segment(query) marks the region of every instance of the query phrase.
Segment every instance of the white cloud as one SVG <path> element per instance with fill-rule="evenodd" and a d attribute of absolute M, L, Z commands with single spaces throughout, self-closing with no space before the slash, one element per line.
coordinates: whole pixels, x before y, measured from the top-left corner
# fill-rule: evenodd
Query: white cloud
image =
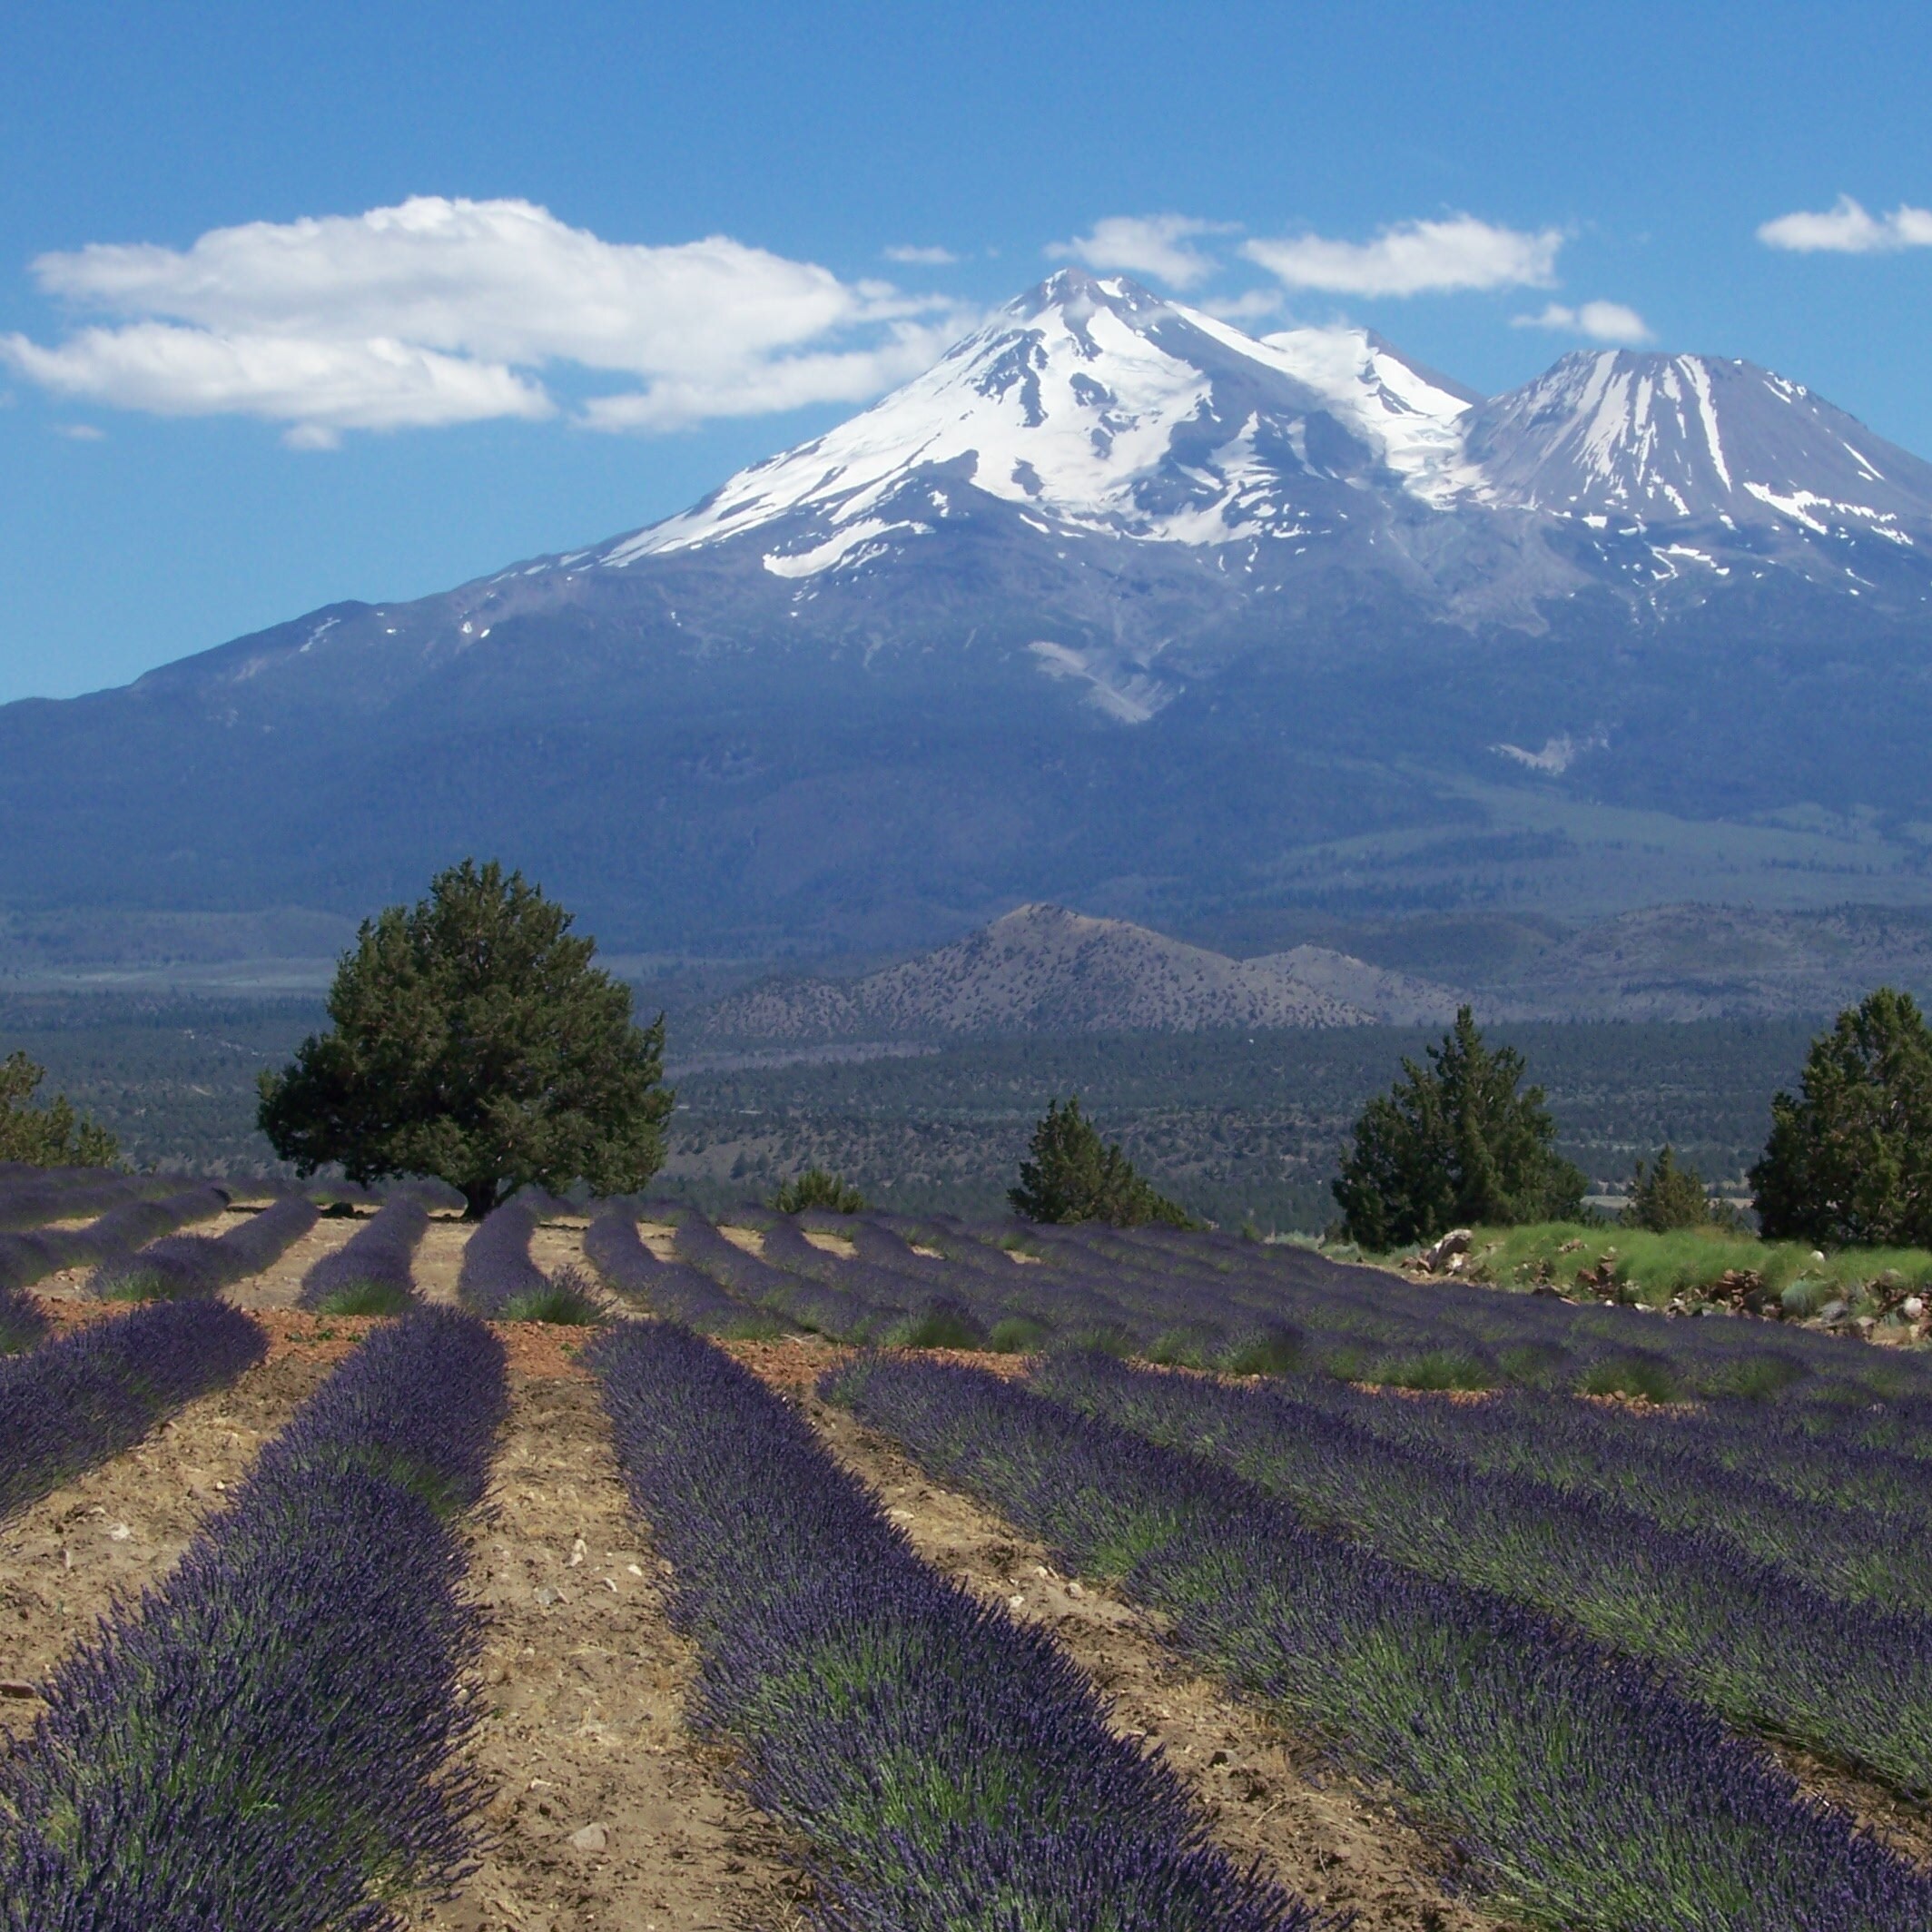
<path fill-rule="evenodd" d="M 1513 327 L 1543 329 L 1579 334 L 1599 342 L 1634 346 L 1652 340 L 1652 333 L 1640 314 L 1628 305 L 1604 301 L 1590 301 L 1575 307 L 1551 302 L 1537 315 L 1519 315 L 1512 319 Z"/>
<path fill-rule="evenodd" d="M 1289 286 L 1369 297 L 1553 284 L 1556 257 L 1564 238 L 1561 230 L 1518 231 L 1494 225 L 1465 214 L 1437 221 L 1414 222 L 1386 226 L 1365 244 L 1307 235 L 1276 240 L 1256 239 L 1244 243 L 1242 253 Z"/>
<path fill-rule="evenodd" d="M 895 263 L 908 265 L 947 266 L 956 264 L 960 258 L 952 251 L 941 246 L 898 245 L 882 250 L 883 258 Z"/>
<path fill-rule="evenodd" d="M 1189 244 L 1199 237 L 1231 232 L 1230 225 L 1172 214 L 1142 217 L 1113 216 L 1097 221 L 1091 233 L 1050 245 L 1045 251 L 1050 259 L 1074 259 L 1095 270 L 1151 275 L 1178 289 L 1188 289 L 1214 272 L 1218 263 Z"/>
<path fill-rule="evenodd" d="M 1795 212 L 1762 223 L 1757 231 L 1759 239 L 1769 246 L 1790 251 L 1861 253 L 1895 251 L 1912 247 L 1932 246 L 1932 211 L 1903 203 L 1888 214 L 1874 216 L 1849 195 L 1841 195 L 1832 209 L 1824 212 Z"/>
<path fill-rule="evenodd" d="M 41 287 L 75 305 L 128 320 L 83 328 L 51 348 L 17 335 L 0 339 L 0 360 L 60 394 L 163 414 L 243 413 L 291 424 L 290 441 L 323 446 L 344 432 L 555 413 L 541 371 L 557 364 L 633 378 L 637 387 L 587 406 L 586 421 L 664 429 L 733 415 L 862 397 L 920 369 L 951 339 L 959 318 L 949 307 L 719 237 L 663 247 L 608 242 L 526 202 L 420 198 L 353 217 L 327 217 L 211 231 L 187 250 L 97 243 L 34 263 Z"/>
<path fill-rule="evenodd" d="M 1222 320 L 1242 324 L 1279 314 L 1285 299 L 1279 290 L 1254 289 L 1235 297 L 1220 299 L 1202 299 L 1198 305 L 1200 309 Z"/>

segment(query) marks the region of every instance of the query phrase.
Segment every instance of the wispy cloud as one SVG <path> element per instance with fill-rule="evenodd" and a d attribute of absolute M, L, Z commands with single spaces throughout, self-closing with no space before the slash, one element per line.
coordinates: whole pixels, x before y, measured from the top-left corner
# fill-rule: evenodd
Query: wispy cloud
<path fill-rule="evenodd" d="M 1543 329 L 1581 335 L 1594 341 L 1622 345 L 1638 345 L 1652 340 L 1652 332 L 1634 308 L 1601 299 L 1572 306 L 1551 302 L 1539 314 L 1513 317 L 1512 327 Z"/>
<path fill-rule="evenodd" d="M 1279 289 L 1256 288 L 1233 297 L 1200 299 L 1198 307 L 1222 320 L 1241 324 L 1276 315 L 1281 311 L 1285 300 Z"/>
<path fill-rule="evenodd" d="M 882 252 L 883 259 L 901 265 L 944 266 L 956 264 L 961 259 L 955 252 L 941 246 L 898 245 L 885 248 Z"/>
<path fill-rule="evenodd" d="M 54 429 L 55 433 L 68 439 L 79 441 L 97 441 L 104 439 L 104 432 L 95 425 L 82 422 L 54 424 Z"/>
<path fill-rule="evenodd" d="M 1189 289 L 1214 273 L 1219 263 L 1191 244 L 1204 237 L 1234 232 L 1232 225 L 1169 213 L 1148 216 L 1109 216 L 1096 222 L 1090 233 L 1050 245 L 1045 251 L 1049 259 L 1073 259 L 1095 270 L 1149 275 L 1178 289 Z"/>
<path fill-rule="evenodd" d="M 1858 253 L 1888 252 L 1932 244 L 1932 211 L 1904 203 L 1888 214 L 1873 215 L 1849 195 L 1841 195 L 1832 209 L 1823 212 L 1794 212 L 1762 223 L 1757 231 L 1759 240 L 1772 247 L 1790 251 Z"/>
<path fill-rule="evenodd" d="M 1516 231 L 1462 213 L 1441 220 L 1411 222 L 1385 226 L 1365 243 L 1306 234 L 1277 240 L 1256 239 L 1244 243 L 1242 252 L 1288 287 L 1373 297 L 1554 284 L 1556 258 L 1564 238 L 1561 230 Z"/>
<path fill-rule="evenodd" d="M 419 198 L 363 214 L 212 230 L 186 250 L 104 243 L 38 259 L 34 272 L 46 292 L 114 320 L 84 326 L 48 347 L 19 334 L 0 338 L 0 360 L 54 393 L 160 414 L 246 414 L 285 424 L 295 445 L 323 447 L 348 432 L 557 414 L 543 372 L 555 364 L 630 378 L 633 387 L 586 404 L 581 419 L 597 427 L 660 429 L 815 402 L 857 400 L 920 370 L 951 339 L 961 318 L 951 303 L 905 295 L 883 281 L 845 282 L 827 270 L 717 236 L 665 247 L 608 242 L 527 202 Z"/>

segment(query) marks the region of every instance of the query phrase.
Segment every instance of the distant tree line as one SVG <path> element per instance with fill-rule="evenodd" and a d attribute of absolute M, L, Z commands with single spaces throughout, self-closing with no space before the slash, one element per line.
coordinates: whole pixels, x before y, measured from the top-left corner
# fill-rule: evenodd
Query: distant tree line
<path fill-rule="evenodd" d="M 595 941 L 571 933 L 572 916 L 516 872 L 467 860 L 435 877 L 425 900 L 367 921 L 340 965 L 327 1002 L 332 1030 L 305 1040 L 288 1069 L 261 1078 L 259 1122 L 274 1148 L 304 1174 L 336 1162 L 356 1181 L 427 1173 L 451 1182 L 478 1217 L 525 1185 L 558 1191 L 579 1180 L 599 1195 L 637 1191 L 660 1169 L 673 1095 L 663 1080 L 664 1020 L 635 1024 L 630 990 L 595 964 Z M 1333 1190 L 1348 1238 L 1378 1251 L 1432 1239 L 1454 1226 L 1577 1218 L 1586 1178 L 1559 1153 L 1546 1098 L 1514 1047 L 1491 1048 L 1465 1006 L 1445 1035 L 1358 1116 Z M 1769 1138 L 1749 1178 L 1762 1234 L 1834 1246 L 1932 1246 L 1932 1030 L 1909 994 L 1881 987 L 1812 1042 L 1796 1093 L 1776 1094 Z M 1036 1221 L 1192 1226 L 1186 1210 L 1142 1177 L 1071 1098 L 1053 1100 L 1036 1126 L 1008 1201 L 1015 1213 Z M 110 1165 L 119 1155 L 113 1138 L 59 1097 L 35 1104 L 44 1070 L 17 1052 L 0 1063 L 0 1160 L 48 1165 Z M 1627 1224 L 1658 1231 L 1736 1218 L 1669 1144 L 1636 1167 L 1623 1208 Z M 783 1211 L 864 1211 L 863 1196 L 834 1174 L 813 1167 L 782 1186 L 773 1204 Z"/>
<path fill-rule="evenodd" d="M 1521 1086 L 1526 1068 L 1513 1049 L 1489 1050 L 1467 1006 L 1424 1066 L 1405 1059 L 1402 1079 L 1359 1116 L 1334 1190 L 1347 1237 L 1375 1251 L 1430 1240 L 1458 1225 L 1505 1226 L 1575 1217 L 1582 1212 L 1584 1176 L 1554 1152 L 1554 1128 L 1541 1088 Z M 1932 1030 L 1909 994 L 1883 987 L 1839 1015 L 1832 1030 L 1811 1043 L 1797 1096 L 1781 1091 L 1773 1099 L 1770 1137 L 1749 1176 L 1760 1231 L 1767 1239 L 1799 1239 L 1831 1246 L 1932 1246 Z M 1637 1162 L 1622 1216 L 1626 1224 L 1659 1232 L 1737 1219 L 1667 1142 L 1652 1163 Z"/>

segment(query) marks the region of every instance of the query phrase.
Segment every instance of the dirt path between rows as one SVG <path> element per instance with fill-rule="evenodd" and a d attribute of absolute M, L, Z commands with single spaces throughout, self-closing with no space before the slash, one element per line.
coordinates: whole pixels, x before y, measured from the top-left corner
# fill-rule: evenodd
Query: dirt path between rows
<path fill-rule="evenodd" d="M 682 1722 L 694 1652 L 665 1620 L 660 1564 L 627 1504 L 594 1384 L 559 1359 L 557 1373 L 520 1376 L 484 1512 L 471 1533 L 472 1587 L 488 1614 L 480 1691 L 488 1710 L 473 1745 L 474 1760 L 498 1788 L 487 1817 L 495 1841 L 456 1899 L 423 1907 L 414 1925 L 470 1932 L 719 1932 L 741 1927 L 779 1932 L 800 1924 L 803 1892 L 778 1828 L 730 1790 L 722 1755 L 692 1740 Z"/>
<path fill-rule="evenodd" d="M 455 1216 L 439 1216 L 432 1217 L 412 1258 L 412 1273 L 417 1294 L 428 1303 L 454 1305 L 457 1299 L 457 1285 L 463 1250 L 476 1227 Z"/>
<path fill-rule="evenodd" d="M 338 1346 L 284 1350 L 225 1389 L 187 1405 L 135 1447 L 87 1473 L 0 1525 L 0 1680 L 38 1682 L 110 1611 L 117 1596 L 157 1581 L 172 1568 L 194 1533 L 246 1472 L 263 1442 L 279 1430 L 355 1339 L 344 1334 Z M 36 1698 L 0 1698 L 0 1734 L 24 1732 L 43 1706 Z"/>
<path fill-rule="evenodd" d="M 228 1289 L 225 1298 L 249 1310 L 295 1307 L 304 1276 L 318 1260 L 345 1245 L 372 1217 L 367 1213 L 351 1216 L 324 1215 L 263 1272 Z M 230 1216 L 209 1225 L 208 1231 L 218 1235 L 246 1217 Z"/>
<path fill-rule="evenodd" d="M 1387 1798 L 1338 1769 L 1320 1750 L 1194 1673 L 1162 1643 L 1157 1622 L 1104 1588 L 1064 1578 L 1049 1565 L 1043 1550 L 991 1513 L 933 1483 L 888 1439 L 858 1424 L 849 1414 L 806 1396 L 804 1408 L 833 1454 L 877 1493 L 926 1560 L 981 1594 L 1043 1626 L 1110 1699 L 1118 1730 L 1158 1744 L 1203 1802 L 1217 1840 L 1243 1862 L 1257 1858 L 1286 1885 L 1317 1906 L 1352 1912 L 1360 1932 L 1493 1932 L 1503 1921 L 1451 1895 L 1431 1874 L 1446 1872 L 1451 1860 L 1405 1824 Z"/>

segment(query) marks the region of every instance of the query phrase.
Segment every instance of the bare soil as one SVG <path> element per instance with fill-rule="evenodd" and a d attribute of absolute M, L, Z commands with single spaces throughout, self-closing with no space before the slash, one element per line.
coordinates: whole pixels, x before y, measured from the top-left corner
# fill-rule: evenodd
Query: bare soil
<path fill-rule="evenodd" d="M 664 1617 L 661 1566 L 627 1503 L 593 1385 L 580 1375 L 521 1375 L 484 1514 L 471 1532 L 472 1585 L 489 1619 L 478 1690 L 488 1709 L 473 1744 L 475 1760 L 498 1787 L 488 1814 L 495 1842 L 456 1898 L 426 1907 L 417 1924 L 467 1932 L 587 1932 L 594 1927 L 640 1932 L 705 1932 L 752 1926 L 775 1932 L 799 1923 L 803 1891 L 778 1828 L 734 1794 L 723 1754 L 691 1739 L 682 1719 L 694 1654 Z"/>
<path fill-rule="evenodd" d="M 509 1355 L 513 1405 L 486 1506 L 470 1525 L 471 1587 L 486 1613 L 485 1646 L 473 1687 L 486 1710 L 471 1749 L 495 1789 L 481 1863 L 453 1899 L 421 1904 L 414 1922 L 427 1932 L 723 1932 L 725 1927 L 782 1932 L 803 1923 L 809 1898 L 785 1831 L 737 1796 L 727 1753 L 691 1737 L 683 1721 L 695 1657 L 664 1616 L 664 1572 L 625 1495 L 593 1383 L 580 1363 L 586 1331 L 520 1323 L 498 1326 Z M 932 1483 L 890 1442 L 815 1400 L 816 1379 L 853 1352 L 814 1336 L 731 1345 L 733 1354 L 802 1407 L 839 1460 L 870 1484 L 926 1558 L 981 1594 L 1044 1625 L 1109 1697 L 1120 1732 L 1156 1742 L 1198 1796 L 1218 1842 L 1322 1907 L 1353 1912 L 1361 1932 L 1495 1932 L 1477 1897 L 1457 1893 L 1454 1857 L 1414 1830 L 1389 1794 L 1339 1769 L 1320 1747 L 1191 1671 L 1165 1642 L 1161 1624 L 1103 1587 L 1060 1575 L 1036 1545 L 994 1514 Z M 162 1578 L 274 1431 L 374 1323 L 306 1315 L 288 1306 L 308 1265 L 361 1223 L 333 1217 L 236 1296 L 270 1332 L 270 1359 L 227 1391 L 189 1406 L 133 1450 L 0 1526 L 0 1679 L 37 1682 L 123 1593 Z M 1932 1863 L 1932 1828 L 1925 1814 L 1818 1764 L 1785 1756 L 1802 1781 L 1923 1862 Z M 430 1300 L 450 1301 L 468 1226 L 439 1217 L 417 1255 L 418 1285 Z M 63 1327 L 123 1312 L 84 1297 L 80 1280 L 46 1283 L 42 1304 Z M 532 1255 L 547 1269 L 582 1259 L 580 1222 L 540 1228 Z M 41 1707 L 34 1697 L 0 1697 L 0 1751 Z M 1025 1372 L 1020 1356 L 934 1352 L 1008 1376 Z"/>
<path fill-rule="evenodd" d="M 427 1302 L 452 1305 L 457 1301 L 457 1285 L 463 1250 L 476 1227 L 455 1215 L 432 1217 L 412 1260 L 413 1275 L 418 1294 Z"/>
<path fill-rule="evenodd" d="M 544 1221 L 534 1232 L 530 1246 L 531 1260 L 547 1274 L 552 1274 L 567 1267 L 590 1276 L 594 1282 L 597 1279 L 595 1269 L 591 1268 L 583 1253 L 582 1239 L 587 1225 L 586 1219 Z"/>
<path fill-rule="evenodd" d="M 327 1373 L 330 1351 L 313 1345 L 285 1347 L 229 1388 L 184 1407 L 140 1444 L 0 1524 L 0 1680 L 36 1683 L 122 1597 L 162 1578 L 171 1570 L 196 1531 L 245 1473 L 262 1442 L 281 1428 Z M 41 1708 L 37 1698 L 0 1698 L 0 1734 L 23 1730 Z M 353 1337 L 342 1336 L 338 1355 L 352 1346 Z"/>

